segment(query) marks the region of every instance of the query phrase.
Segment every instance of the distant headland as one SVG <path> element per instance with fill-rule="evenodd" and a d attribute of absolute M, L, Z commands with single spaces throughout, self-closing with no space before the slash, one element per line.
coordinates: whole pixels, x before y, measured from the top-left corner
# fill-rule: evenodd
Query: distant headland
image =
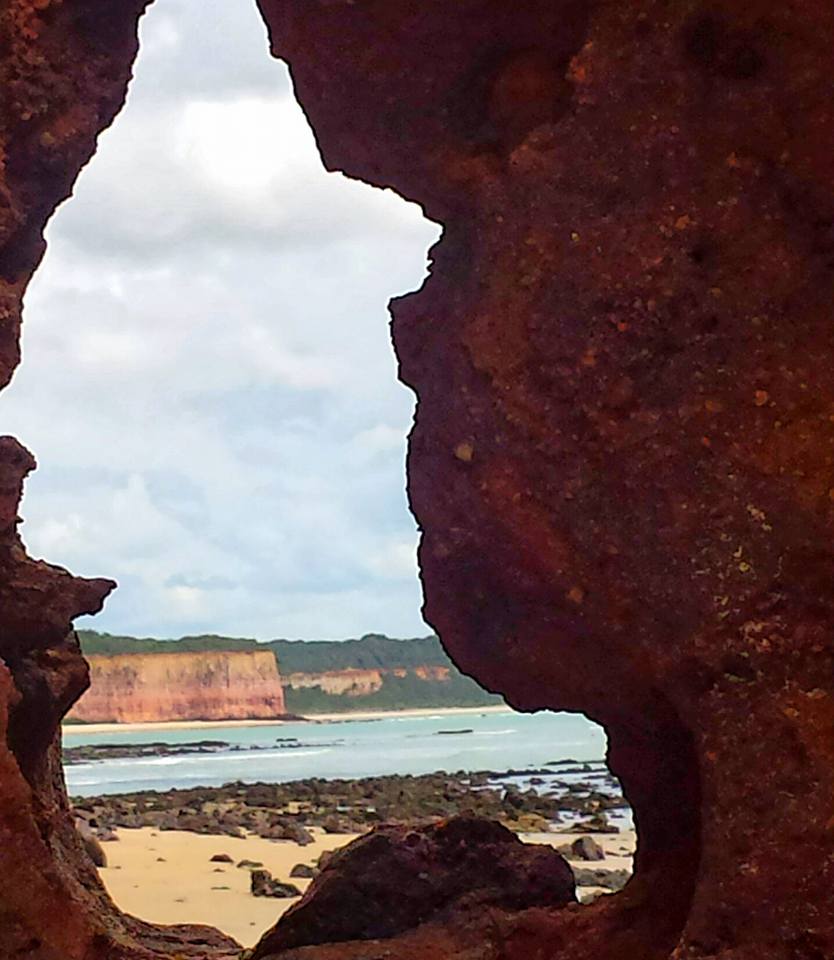
<path fill-rule="evenodd" d="M 503 702 L 499 696 L 486 692 L 453 665 L 436 636 L 400 640 L 376 634 L 340 641 L 273 640 L 268 642 L 212 635 L 189 636 L 174 640 L 129 637 L 80 629 L 77 635 L 91 668 L 91 686 L 67 717 L 69 723 L 132 723 L 162 721 L 276 719 L 296 715 L 492 706 Z"/>

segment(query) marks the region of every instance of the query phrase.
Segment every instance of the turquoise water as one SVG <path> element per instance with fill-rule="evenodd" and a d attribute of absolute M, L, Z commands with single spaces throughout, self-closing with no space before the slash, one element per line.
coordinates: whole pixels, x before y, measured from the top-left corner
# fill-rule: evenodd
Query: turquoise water
<path fill-rule="evenodd" d="M 545 712 L 530 714 L 506 712 L 412 717 L 394 716 L 376 720 L 341 720 L 333 722 L 284 723 L 254 727 L 215 727 L 196 730 L 129 731 L 105 734 L 90 733 L 82 727 L 65 731 L 64 742 L 67 747 L 92 743 L 186 743 L 204 740 L 222 740 L 241 749 L 186 756 L 116 759 L 66 766 L 69 795 L 92 795 L 198 786 L 218 786 L 231 781 L 278 782 L 315 777 L 328 779 L 437 772 L 531 770 L 549 762 L 570 759 L 586 762 L 603 761 L 607 741 L 603 729 L 577 714 Z M 466 729 L 473 732 L 447 735 L 438 732 Z"/>

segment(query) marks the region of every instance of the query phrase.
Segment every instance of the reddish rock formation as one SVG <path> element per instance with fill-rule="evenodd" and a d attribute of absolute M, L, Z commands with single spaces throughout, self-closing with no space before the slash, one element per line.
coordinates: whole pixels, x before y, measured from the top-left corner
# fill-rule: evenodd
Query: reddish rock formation
<path fill-rule="evenodd" d="M 282 716 L 285 712 L 281 680 L 275 658 L 269 650 L 192 653 L 130 654 L 111 656 L 88 656 L 91 678 L 90 687 L 69 713 L 68 718 L 88 722 L 134 722 L 180 720 L 266 719 Z"/>
<path fill-rule="evenodd" d="M 58 744 L 60 718 L 87 686 L 87 668 L 70 627 L 75 616 L 98 611 L 114 584 L 108 580 L 83 580 L 61 569 L 29 558 L 18 535 L 18 507 L 24 478 L 35 466 L 34 458 L 16 440 L 0 436 L 0 957 L 33 960 L 151 960 L 176 954 L 192 957 L 234 955 L 234 942 L 210 928 L 186 927 L 159 928 L 120 914 L 107 896 L 76 832 L 68 807 Z M 0 385 L 8 383 L 19 357 L 18 336 L 22 294 L 44 250 L 42 230 L 53 208 L 68 195 L 79 170 L 92 154 L 97 133 L 109 124 L 123 99 L 136 44 L 136 20 L 146 2 L 133 0 L 115 5 L 103 0 L 61 3 L 48 0 L 8 0 L 0 5 L 0 251 Z"/>
<path fill-rule="evenodd" d="M 79 614 L 96 612 L 114 584 L 106 580 L 80 580 L 59 569 L 27 558 L 17 535 L 17 506 L 23 478 L 34 466 L 34 459 L 14 441 L 0 437 L 0 695 L 0 958 L 23 957 L 41 960 L 145 960 L 170 955 L 172 943 L 184 956 L 231 955 L 234 942 L 209 928 L 189 927 L 162 929 L 121 915 L 106 895 L 69 813 L 59 751 L 61 717 L 87 684 L 87 668 L 70 628 L 70 620 Z"/>
<path fill-rule="evenodd" d="M 424 533 L 421 555 L 428 616 L 458 664 L 521 708 L 581 709 L 609 728 L 612 765 L 635 808 L 640 834 L 635 877 L 624 892 L 586 908 L 540 909 L 424 925 L 386 941 L 299 948 L 284 957 L 475 958 L 818 960 L 834 956 L 834 693 L 832 512 L 834 508 L 834 353 L 830 320 L 834 257 L 834 9 L 828 0 L 635 0 L 612 4 L 564 0 L 529 1 L 261 0 L 276 52 L 287 57 L 328 166 L 401 191 L 446 225 L 425 290 L 396 304 L 394 332 L 403 376 L 420 397 L 409 457 L 409 494 Z M 14 530 L 16 493 L 30 461 L 16 444 L 2 447 L 0 569 L 2 692 L 10 713 L 0 747 L 0 955 L 87 960 L 141 955 L 133 926 L 109 906 L 67 829 L 65 802 L 50 740 L 58 718 L 83 687 L 85 670 L 67 630 L 73 616 L 99 605 L 109 583 L 83 581 L 27 559 Z M 7 0 L 0 11 L 0 144 L 0 382 L 15 368 L 20 296 L 42 251 L 41 230 L 122 101 L 142 2 Z"/>

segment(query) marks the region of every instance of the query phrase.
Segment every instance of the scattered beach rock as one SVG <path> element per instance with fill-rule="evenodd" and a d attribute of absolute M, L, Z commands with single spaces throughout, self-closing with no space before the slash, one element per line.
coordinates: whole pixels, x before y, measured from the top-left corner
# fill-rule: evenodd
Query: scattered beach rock
<path fill-rule="evenodd" d="M 585 784 L 555 778 L 551 770 L 528 770 L 503 773 L 490 771 L 439 773 L 415 776 L 396 775 L 348 780 L 307 779 L 278 784 L 233 782 L 220 787 L 199 787 L 161 792 L 144 791 L 128 794 L 74 799 L 77 819 L 85 821 L 100 840 L 121 828 L 149 827 L 155 831 L 184 830 L 207 835 L 242 838 L 251 833 L 266 839 L 293 841 L 303 846 L 312 842 L 311 826 L 333 834 L 360 834 L 381 823 L 409 823 L 467 814 L 501 822 L 517 832 L 543 832 L 559 822 L 578 820 L 570 832 L 616 832 L 617 828 L 608 819 L 608 814 L 627 808 L 621 792 Z M 517 776 L 529 785 L 531 776 L 549 777 L 540 789 L 521 789 L 512 779 Z"/>
<path fill-rule="evenodd" d="M 292 906 L 260 942 L 254 953 L 259 957 L 306 945 L 362 939 L 388 938 L 430 920 L 439 919 L 450 912 L 488 906 L 508 910 L 539 906 L 561 906 L 576 902 L 573 876 L 567 862 L 549 846 L 524 844 L 509 830 L 492 821 L 463 816 L 417 826 L 383 825 L 334 853 L 299 903 Z"/>
<path fill-rule="evenodd" d="M 84 846 L 93 863 L 99 868 L 105 868 L 108 864 L 107 856 L 97 838 L 91 835 L 86 836 L 82 835 Z"/>
<path fill-rule="evenodd" d="M 605 853 L 601 845 L 591 837 L 587 836 L 582 836 L 573 841 L 570 847 L 572 859 L 587 861 L 597 861 L 605 859 Z"/>
<path fill-rule="evenodd" d="M 234 863 L 233 858 L 229 855 L 225 853 L 219 853 L 214 855 L 210 858 L 210 862 L 221 863 Z"/>
<path fill-rule="evenodd" d="M 237 868 L 244 869 L 256 869 L 264 866 L 261 861 L 256 861 L 247 859 L 243 859 L 236 864 Z"/>
<path fill-rule="evenodd" d="M 289 898 L 301 896 L 301 891 L 293 884 L 283 883 L 274 879 L 269 871 L 264 869 L 256 869 L 251 872 L 250 887 L 252 895 L 258 897 Z"/>
<path fill-rule="evenodd" d="M 318 872 L 316 868 L 307 864 L 299 863 L 294 865 L 290 872 L 290 878 L 314 879 Z"/>
<path fill-rule="evenodd" d="M 326 817 L 322 822 L 321 825 L 325 832 L 329 834 L 348 834 L 357 832 L 353 823 L 349 822 L 346 818 L 333 815 Z"/>
<path fill-rule="evenodd" d="M 599 887 L 614 892 L 621 890 L 629 880 L 631 874 L 627 871 L 622 869 L 588 868 L 573 867 L 573 872 L 578 887 Z"/>
<path fill-rule="evenodd" d="M 619 833 L 619 827 L 610 823 L 604 814 L 600 814 L 587 820 L 576 823 L 571 828 L 573 832 L 581 831 L 582 832 L 607 833 L 614 834 Z"/>
<path fill-rule="evenodd" d="M 314 837 L 307 829 L 299 824 L 296 823 L 287 825 L 284 830 L 285 839 L 291 840 L 302 846 L 308 845 L 314 843 Z"/>
<path fill-rule="evenodd" d="M 174 744 L 164 742 L 111 744 L 102 743 L 82 745 L 74 747 L 63 746 L 62 756 L 64 764 L 69 765 L 115 759 L 201 754 L 221 752 L 230 749 L 230 744 L 225 741 L 204 740 L 190 743 Z M 260 749 L 255 747 L 248 749 Z"/>
<path fill-rule="evenodd" d="M 96 867 L 102 868 L 107 867 L 107 856 L 101 844 L 86 820 L 76 820 L 76 828 L 81 838 L 85 850 Z"/>

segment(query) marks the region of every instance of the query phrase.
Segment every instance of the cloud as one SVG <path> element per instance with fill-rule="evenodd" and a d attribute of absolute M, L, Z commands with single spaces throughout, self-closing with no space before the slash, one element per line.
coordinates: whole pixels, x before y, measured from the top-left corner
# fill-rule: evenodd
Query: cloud
<path fill-rule="evenodd" d="M 253 636 L 343 637 L 375 630 L 408 636 L 424 632 L 414 557 L 416 531 L 404 497 L 404 439 L 411 422 L 413 398 L 397 381 L 386 307 L 388 299 L 421 284 L 428 248 L 439 232 L 412 203 L 323 170 L 303 114 L 293 98 L 285 66 L 267 57 L 264 30 L 253 5 L 236 0 L 206 8 L 182 0 L 167 0 L 143 18 L 141 51 L 126 108 L 100 140 L 99 151 L 48 228 L 49 250 L 25 297 L 24 363 L 0 401 L 0 431 L 13 433 L 36 452 L 41 466 L 26 485 L 24 536 L 32 552 L 83 574 L 114 576 L 121 585 L 92 624 L 106 630 L 165 636 L 202 630 Z"/>

